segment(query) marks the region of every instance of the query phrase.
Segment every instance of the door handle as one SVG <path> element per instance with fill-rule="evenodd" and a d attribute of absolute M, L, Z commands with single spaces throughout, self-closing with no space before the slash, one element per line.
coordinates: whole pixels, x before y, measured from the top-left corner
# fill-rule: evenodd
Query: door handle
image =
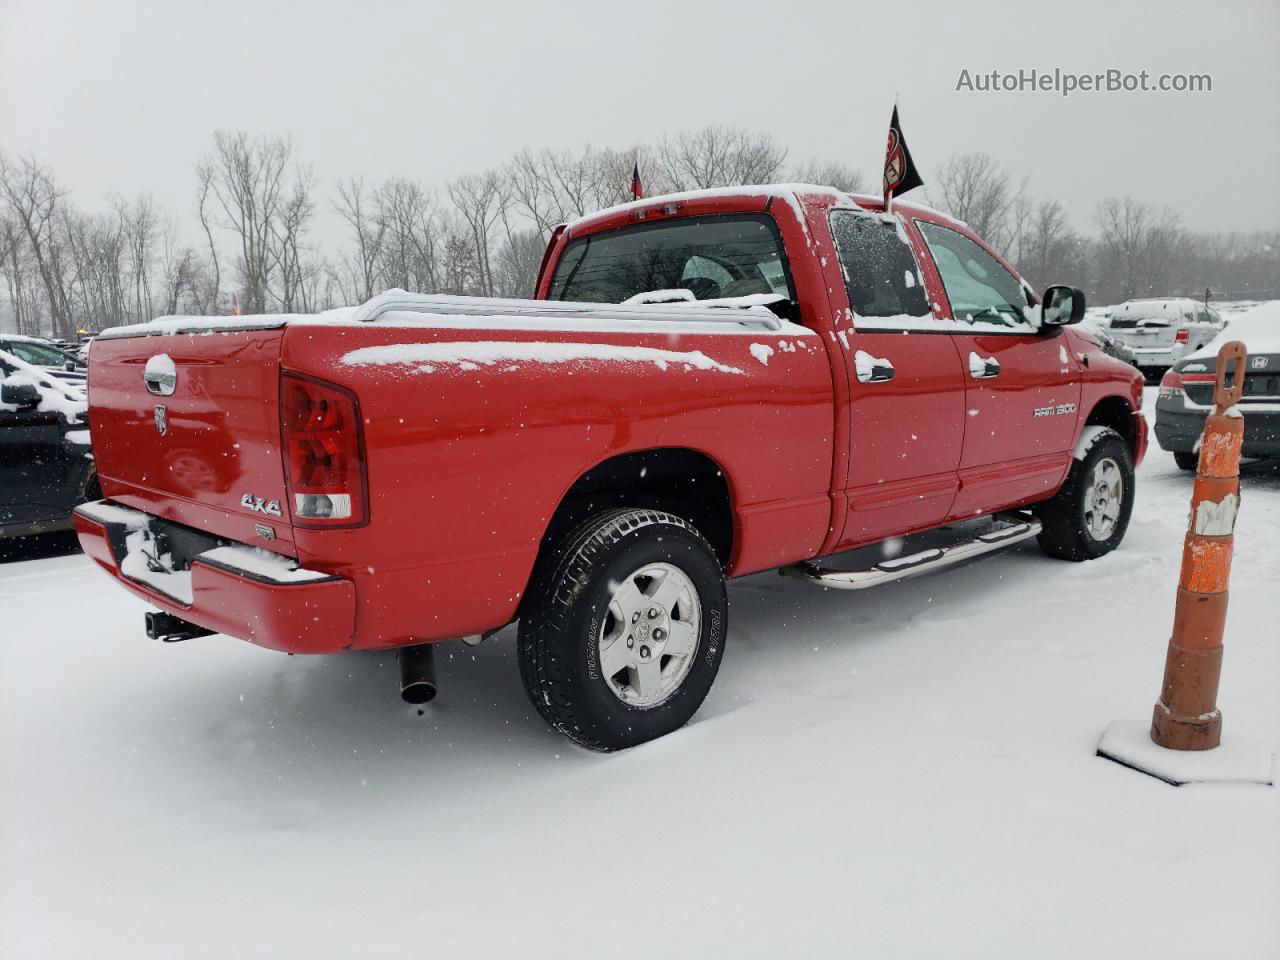
<path fill-rule="evenodd" d="M 983 357 L 972 351 L 968 357 L 970 374 L 973 379 L 991 379 L 999 376 L 1001 368 L 997 359 L 993 357 Z"/>
<path fill-rule="evenodd" d="M 884 358 L 875 357 L 864 351 L 858 350 L 855 354 L 855 370 L 858 381 L 864 383 L 874 383 L 892 381 L 895 376 L 895 370 L 891 362 Z"/>

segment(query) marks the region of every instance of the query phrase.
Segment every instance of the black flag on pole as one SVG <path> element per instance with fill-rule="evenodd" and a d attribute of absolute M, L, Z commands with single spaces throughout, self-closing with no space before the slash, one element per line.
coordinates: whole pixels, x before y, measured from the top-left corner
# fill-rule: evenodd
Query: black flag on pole
<path fill-rule="evenodd" d="M 631 186 L 632 197 L 636 200 L 643 199 L 644 195 L 644 191 L 643 186 L 638 168 L 638 159 L 633 166 L 633 174 Z"/>
<path fill-rule="evenodd" d="M 923 184 L 912 159 L 900 126 L 896 103 L 892 114 L 887 144 L 883 177 L 883 187 L 886 209 L 892 196 L 899 195 Z"/>

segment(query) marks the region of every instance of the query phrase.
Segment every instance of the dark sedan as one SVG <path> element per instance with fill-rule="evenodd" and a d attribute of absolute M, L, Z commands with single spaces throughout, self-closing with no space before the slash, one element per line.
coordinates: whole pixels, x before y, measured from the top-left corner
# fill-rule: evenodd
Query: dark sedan
<path fill-rule="evenodd" d="M 1237 406 L 1244 419 L 1243 457 L 1280 458 L 1280 321 L 1279 317 L 1272 332 L 1271 325 L 1236 323 L 1210 346 L 1176 362 L 1161 381 L 1156 405 L 1155 436 L 1160 447 L 1173 453 L 1178 466 L 1187 470 L 1197 469 L 1198 445 L 1206 415 L 1212 408 L 1212 396 L 1216 373 L 1216 351 L 1227 340 L 1241 339 L 1249 350 L 1244 379 L 1243 397 Z"/>
<path fill-rule="evenodd" d="M 89 431 L 83 417 L 84 404 L 74 386 L 51 383 L 43 372 L 0 350 L 0 539 L 71 529 L 70 511 L 77 503 L 100 497 L 94 462 L 90 454 Z"/>

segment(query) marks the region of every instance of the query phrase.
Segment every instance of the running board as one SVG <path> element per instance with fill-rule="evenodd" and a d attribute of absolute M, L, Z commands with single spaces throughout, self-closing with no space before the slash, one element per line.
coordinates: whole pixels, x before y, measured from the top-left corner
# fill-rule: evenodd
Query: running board
<path fill-rule="evenodd" d="M 809 562 L 782 568 L 780 572 L 784 575 L 836 589 L 860 590 L 938 570 L 1017 544 L 1038 535 L 1042 529 L 1039 520 L 1016 517 L 997 517 L 997 526 L 989 531 L 944 547 L 927 549 L 910 555 L 883 561 L 866 569 L 850 571 L 829 570 Z"/>

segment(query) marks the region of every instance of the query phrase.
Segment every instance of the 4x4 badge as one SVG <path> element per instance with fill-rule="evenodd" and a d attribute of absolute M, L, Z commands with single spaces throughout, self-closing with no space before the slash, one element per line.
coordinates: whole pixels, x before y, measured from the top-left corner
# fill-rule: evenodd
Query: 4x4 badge
<path fill-rule="evenodd" d="M 156 428 L 161 436 L 166 435 L 168 430 L 167 413 L 167 408 L 163 405 L 156 405 L 154 408 L 154 421 Z"/>
<path fill-rule="evenodd" d="M 245 493 L 240 500 L 241 505 L 253 511 L 270 516 L 281 517 L 282 513 L 280 500 L 273 500 L 267 501 L 263 498 L 255 496 L 249 493 Z"/>

